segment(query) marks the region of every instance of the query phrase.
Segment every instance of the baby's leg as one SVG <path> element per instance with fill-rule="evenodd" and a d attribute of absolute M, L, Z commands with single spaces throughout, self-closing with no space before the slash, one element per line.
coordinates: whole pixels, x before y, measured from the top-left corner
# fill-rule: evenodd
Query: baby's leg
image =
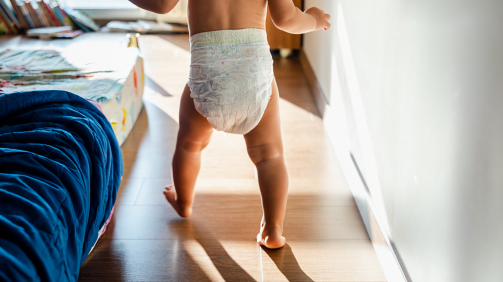
<path fill-rule="evenodd" d="M 254 129 L 244 136 L 246 141 L 249 156 L 257 168 L 258 178 L 262 198 L 263 214 L 262 223 L 260 232 L 257 236 L 258 243 L 269 248 L 281 248 L 285 243 L 285 239 L 282 235 L 283 229 L 283 222 L 287 203 L 288 177 L 283 155 L 283 148 L 280 124 L 279 101 L 279 95 L 275 79 L 271 88 L 273 89 L 271 98 L 260 122 Z"/>
<path fill-rule="evenodd" d="M 200 115 L 195 108 L 194 103 L 190 95 L 190 89 L 186 84 L 181 100 L 179 118 L 179 128 L 175 152 L 173 157 L 172 168 L 174 186 L 166 187 L 164 194 L 166 198 L 180 216 L 187 217 L 191 215 L 194 196 L 194 189 L 201 163 L 201 152 L 209 143 L 213 130 L 207 119 Z"/>

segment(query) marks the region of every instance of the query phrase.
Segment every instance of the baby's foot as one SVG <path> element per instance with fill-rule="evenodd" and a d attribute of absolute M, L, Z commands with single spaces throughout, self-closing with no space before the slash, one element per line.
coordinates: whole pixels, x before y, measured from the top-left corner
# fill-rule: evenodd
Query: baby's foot
<path fill-rule="evenodd" d="M 176 190 L 175 190 L 173 185 L 169 185 L 171 186 L 167 186 L 163 192 L 167 200 L 172 206 L 178 214 L 182 217 L 186 218 L 190 216 L 192 212 L 192 208 L 190 207 L 184 207 L 177 201 Z"/>
<path fill-rule="evenodd" d="M 280 248 L 284 246 L 286 242 L 286 240 L 282 235 L 282 227 L 280 226 L 273 226 L 271 227 L 267 226 L 263 223 L 262 222 L 260 231 L 258 235 L 257 236 L 257 241 L 259 245 L 264 246 L 267 248 L 271 249 L 275 249 Z"/>

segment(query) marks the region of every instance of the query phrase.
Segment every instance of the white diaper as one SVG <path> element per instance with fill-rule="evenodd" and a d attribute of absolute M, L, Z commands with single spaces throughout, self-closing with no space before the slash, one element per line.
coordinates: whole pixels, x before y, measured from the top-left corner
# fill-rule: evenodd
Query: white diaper
<path fill-rule="evenodd" d="M 195 106 L 198 112 L 205 117 L 216 130 L 238 134 L 245 134 L 252 130 L 259 122 L 266 108 L 272 93 L 273 69 L 273 62 L 265 31 L 260 29 L 242 29 L 240 30 L 224 30 L 199 33 L 190 37 L 191 55 L 191 63 L 188 83 Z"/>

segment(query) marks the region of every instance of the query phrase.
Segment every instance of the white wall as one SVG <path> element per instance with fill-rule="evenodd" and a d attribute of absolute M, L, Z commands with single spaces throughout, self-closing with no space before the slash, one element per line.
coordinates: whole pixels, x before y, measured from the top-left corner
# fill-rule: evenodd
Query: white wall
<path fill-rule="evenodd" d="M 352 153 L 367 183 L 380 220 L 399 253 L 412 280 L 422 282 L 503 281 L 503 24 L 503 1 L 429 0 L 416 1 L 406 0 L 305 0 L 305 7 L 319 6 L 332 15 L 332 29 L 304 35 L 304 49 L 322 89 L 331 103 L 341 101 L 349 134 L 348 150 Z"/>

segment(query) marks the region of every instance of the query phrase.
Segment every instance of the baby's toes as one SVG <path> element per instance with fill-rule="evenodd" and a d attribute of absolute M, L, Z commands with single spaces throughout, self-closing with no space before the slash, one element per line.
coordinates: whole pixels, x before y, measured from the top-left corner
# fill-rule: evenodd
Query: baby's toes
<path fill-rule="evenodd" d="M 192 208 L 190 207 L 184 207 L 180 205 L 177 201 L 176 191 L 172 185 L 167 187 L 166 188 L 163 192 L 167 200 L 178 214 L 182 217 L 186 218 L 190 216 L 192 212 Z"/>
<path fill-rule="evenodd" d="M 171 185 L 172 186 L 167 186 L 163 192 L 167 200 L 171 205 L 175 205 L 176 203 L 176 192 L 173 186 Z"/>

